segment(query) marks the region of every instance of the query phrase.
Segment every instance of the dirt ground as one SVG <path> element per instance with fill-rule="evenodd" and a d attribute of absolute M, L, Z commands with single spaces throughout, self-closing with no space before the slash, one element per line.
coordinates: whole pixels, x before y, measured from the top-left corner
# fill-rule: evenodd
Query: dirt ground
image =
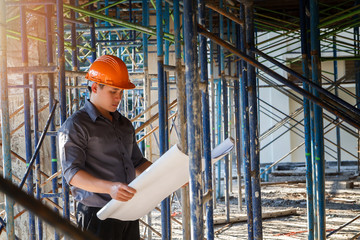
<path fill-rule="evenodd" d="M 301 167 L 291 171 L 274 171 L 274 173 L 269 175 L 269 181 L 268 185 L 263 185 L 261 189 L 262 207 L 262 212 L 289 210 L 296 210 L 296 214 L 292 214 L 288 216 L 272 218 L 263 220 L 263 239 L 307 239 L 307 208 L 305 174 L 305 169 Z M 326 226 L 327 234 L 353 219 L 360 214 L 360 177 L 357 177 L 357 166 L 347 167 L 342 168 L 341 173 L 337 173 L 335 168 L 326 168 Z M 224 240 L 248 239 L 247 222 L 240 222 L 236 223 L 214 225 L 215 239 Z M 355 237 L 360 231 L 360 218 L 327 238 L 339 240 L 346 239 L 360 239 L 360 237 Z M 230 217 L 233 217 L 246 214 L 246 206 L 243 201 L 243 210 L 239 212 L 238 203 L 237 179 L 233 179 L 233 184 L 232 191 L 230 195 Z M 214 218 L 225 218 L 225 204 L 223 198 L 217 199 L 216 209 L 214 209 Z M 181 223 L 181 206 L 177 197 L 175 195 L 172 206 L 172 215 Z M 152 213 L 152 227 L 161 234 L 160 214 L 159 211 L 155 210 Z M 180 224 L 172 221 L 172 239 L 182 239 L 182 228 Z M 147 236 L 147 228 L 141 227 L 141 232 L 144 239 L 149 239 Z M 152 239 L 161 239 L 158 235 L 153 232 Z M 349 182 L 353 182 L 353 188 L 349 188 Z"/>

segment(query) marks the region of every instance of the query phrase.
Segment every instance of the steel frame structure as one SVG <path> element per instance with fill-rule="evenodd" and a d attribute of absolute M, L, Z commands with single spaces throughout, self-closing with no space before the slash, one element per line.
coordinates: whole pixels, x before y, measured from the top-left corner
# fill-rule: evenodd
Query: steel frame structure
<path fill-rule="evenodd" d="M 242 0 L 238 3 L 220 0 L 216 5 L 203 0 L 165 1 L 130 0 L 113 1 L 103 0 L 83 1 L 71 0 L 67 3 L 61 1 L 7 2 L 0 0 L 0 62 L 3 164 L 4 179 L 22 181 L 12 173 L 11 155 L 28 164 L 36 160 L 35 167 L 30 166 L 26 184 L 28 194 L 32 196 L 36 188 L 36 198 L 51 204 L 57 212 L 61 211 L 65 219 L 72 219 L 69 191 L 66 181 L 62 181 L 62 191 L 59 191 L 58 177 L 62 175 L 58 168 L 56 146 L 56 122 L 63 124 L 68 116 L 78 109 L 86 95 L 83 79 L 84 73 L 97 56 L 110 53 L 120 57 L 127 63 L 131 78 L 137 83 L 137 90 L 127 92 L 121 107 L 122 113 L 132 119 L 137 130 L 139 144 L 146 138 L 142 148 L 151 160 L 151 136 L 158 130 L 158 144 L 160 155 L 164 154 L 169 147 L 170 130 L 176 129 L 174 118 L 178 119 L 178 137 L 181 150 L 190 155 L 190 187 L 182 189 L 183 225 L 183 239 L 214 239 L 213 210 L 216 206 L 216 199 L 224 194 L 226 218 L 230 222 L 231 159 L 227 157 L 215 167 L 210 164 L 211 147 L 232 135 L 236 140 L 236 158 L 239 189 L 239 209 L 242 209 L 241 183 L 245 184 L 245 200 L 248 217 L 248 239 L 263 239 L 260 176 L 260 143 L 286 125 L 286 130 L 270 144 L 290 130 L 304 136 L 307 187 L 308 215 L 308 239 L 325 239 L 326 220 L 325 215 L 325 156 L 332 156 L 326 144 L 324 135 L 332 129 L 336 128 L 336 142 L 329 142 L 336 145 L 337 168 L 341 172 L 341 150 L 353 154 L 342 145 L 340 129 L 357 138 L 360 125 L 359 96 L 360 71 L 355 74 L 356 92 L 352 93 L 341 86 L 342 80 L 338 75 L 337 60 L 355 60 L 355 66 L 359 66 L 359 37 L 358 22 L 353 17 L 360 12 L 357 0 L 351 9 L 342 9 L 343 3 L 337 4 L 338 13 L 321 19 L 333 7 L 320 4 L 315 0 L 299 0 L 299 18 L 287 15 L 287 20 L 272 17 L 270 9 L 257 8 L 263 12 L 269 11 L 269 15 L 254 11 L 254 0 Z M 284 116 L 273 116 L 277 123 L 264 132 L 259 134 L 259 114 L 267 114 L 269 107 L 260 100 L 258 79 L 303 105 L 301 109 Z M 56 108 L 56 97 L 59 102 L 59 115 L 49 119 L 49 130 L 51 161 L 51 173 L 43 173 L 39 154 L 35 154 L 41 145 L 39 134 L 39 112 Z M 11 149 L 11 137 L 22 125 L 11 132 L 9 120 L 23 109 L 24 115 L 26 158 L 22 158 Z M 164 199 L 161 205 L 162 233 L 151 227 L 151 214 L 143 224 L 149 227 L 148 240 L 153 233 L 161 234 L 162 239 L 171 239 L 171 197 Z M 29 66 L 28 40 L 46 44 L 47 66 Z M 22 66 L 11 68 L 7 66 L 7 38 L 21 42 Z M 3 212 L 0 219 L 2 227 L 6 226 L 7 239 L 15 239 L 13 200 L 6 198 L 6 220 Z M 45 20 L 46 39 L 28 34 L 26 21 L 27 13 Z M 12 88 L 23 88 L 24 105 L 10 115 L 8 91 Z M 43 224 L 39 219 L 36 231 L 34 214 L 29 213 L 29 239 L 43 238 Z M 152 45 L 157 47 L 157 74 L 149 75 L 149 49 Z M 333 80 L 323 76 L 320 65 L 320 61 L 333 61 Z M 38 90 L 43 87 L 48 89 L 49 103 L 38 110 Z M 177 88 L 177 103 L 168 103 L 170 81 L 175 79 Z M 151 115 L 151 89 L 158 91 L 158 115 Z M 10 87 L 7 80 L 10 73 L 23 75 L 22 85 Z M 279 69 L 286 71 L 299 81 L 302 85 L 290 81 L 277 73 Z M 21 22 L 20 32 L 5 28 L 6 24 L 16 20 Z M 282 48 L 287 48 L 286 54 L 297 55 L 290 60 L 285 60 L 275 53 Z M 19 8 L 19 15 L 10 19 L 5 18 L 8 8 Z M 339 97 L 341 91 L 355 99 L 356 105 L 352 105 Z M 298 62 L 302 64 L 302 74 L 297 73 L 286 66 Z M 41 73 L 49 78 L 47 86 L 38 86 L 38 77 Z M 205 174 L 203 180 L 201 173 L 201 157 L 205 156 Z M 156 26 L 149 26 L 150 15 L 156 13 Z M 175 66 L 170 66 L 170 51 L 175 51 Z M 47 183 L 53 184 L 51 192 L 41 192 Z M 263 35 L 271 32 L 274 37 L 258 42 Z M 31 116 L 30 87 L 33 91 L 33 116 Z M 323 51 L 332 51 L 332 57 L 319 55 Z M 286 155 L 267 168 L 265 172 L 286 157 Z M 158 127 L 152 127 L 151 123 L 158 118 Z M 294 120 L 303 110 L 303 119 Z M 234 132 L 230 127 L 233 117 L 235 121 Z M 173 22 L 174 30 L 170 32 L 170 18 Z M 311 12 L 311 19 L 306 16 L 306 9 Z M 323 127 L 323 117 L 330 123 Z M 345 34 L 354 34 L 354 39 L 349 38 Z M 59 233 L 55 232 L 55 239 L 60 239 Z M 57 52 L 56 61 L 53 55 L 55 48 Z M 264 61 L 271 64 L 270 68 L 264 65 Z M 214 73 L 217 63 L 219 74 Z M 56 29 L 52 22 L 56 17 Z M 208 203 L 203 201 L 212 195 Z M 202 220 L 206 214 L 206 225 Z M 31 128 L 35 134 L 32 140 Z M 272 80 L 278 80 L 282 86 Z M 289 154 L 300 148 L 296 147 Z M 157 82 L 157 87 L 151 86 Z"/>

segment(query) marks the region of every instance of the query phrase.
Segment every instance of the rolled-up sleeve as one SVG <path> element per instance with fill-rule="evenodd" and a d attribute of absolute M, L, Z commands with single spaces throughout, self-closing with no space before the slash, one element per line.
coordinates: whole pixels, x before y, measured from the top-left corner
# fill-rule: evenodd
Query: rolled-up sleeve
<path fill-rule="evenodd" d="M 143 157 L 143 155 L 140 150 L 136 141 L 135 134 L 135 129 L 134 131 L 133 138 L 133 142 L 132 146 L 133 146 L 131 159 L 132 159 L 133 164 L 135 168 L 139 167 L 140 166 L 147 161 L 147 159 Z"/>
<path fill-rule="evenodd" d="M 84 169 L 85 167 L 86 154 L 87 138 L 84 129 L 79 125 L 75 123 L 72 119 L 68 119 L 63 125 L 60 129 L 58 134 L 59 146 L 59 155 L 63 173 L 63 175 L 68 184 L 70 185 L 70 182 L 74 176 L 80 169 Z"/>

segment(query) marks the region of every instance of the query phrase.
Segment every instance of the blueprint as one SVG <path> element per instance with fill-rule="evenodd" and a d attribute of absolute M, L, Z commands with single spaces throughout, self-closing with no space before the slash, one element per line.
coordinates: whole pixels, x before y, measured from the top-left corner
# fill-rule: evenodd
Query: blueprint
<path fill-rule="evenodd" d="M 117 200 L 112 200 L 97 213 L 98 218 L 102 220 L 109 218 L 113 218 L 125 221 L 129 221 L 138 219 L 144 216 L 154 209 L 160 202 L 189 181 L 189 157 L 178 149 L 177 145 L 176 144 L 157 160 L 147 169 L 128 185 L 137 190 L 137 192 L 132 199 L 126 202 L 122 202 Z M 234 139 L 229 138 L 212 150 L 212 164 L 222 158 L 232 150 Z M 204 168 L 204 158 L 202 165 Z"/>

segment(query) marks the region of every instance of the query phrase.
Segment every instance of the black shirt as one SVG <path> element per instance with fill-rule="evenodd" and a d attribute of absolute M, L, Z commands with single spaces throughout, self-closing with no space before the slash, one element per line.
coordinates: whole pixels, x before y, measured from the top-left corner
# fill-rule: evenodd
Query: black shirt
<path fill-rule="evenodd" d="M 100 113 L 91 102 L 87 99 L 85 106 L 68 118 L 59 130 L 59 151 L 63 174 L 68 184 L 74 175 L 81 169 L 98 178 L 115 182 L 130 183 L 135 177 L 135 168 L 143 164 L 146 160 L 143 156 L 136 142 L 134 128 L 129 120 L 123 116 L 117 111 L 111 113 L 113 118 L 112 122 L 100 114 Z M 102 207 L 111 199 L 110 195 L 89 192 L 74 186 L 70 186 L 72 193 L 77 201 L 81 202 L 85 205 L 95 207 Z"/>

